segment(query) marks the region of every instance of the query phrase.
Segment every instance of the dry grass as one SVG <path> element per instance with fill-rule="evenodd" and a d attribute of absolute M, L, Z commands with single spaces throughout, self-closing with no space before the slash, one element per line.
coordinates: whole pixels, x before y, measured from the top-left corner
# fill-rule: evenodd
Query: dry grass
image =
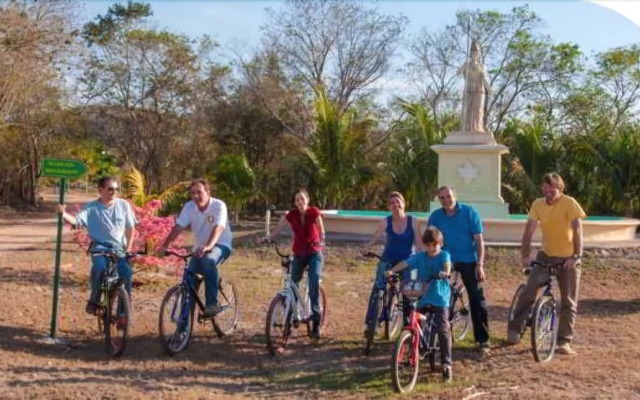
<path fill-rule="evenodd" d="M 222 340 L 215 337 L 210 327 L 197 326 L 195 339 L 186 351 L 172 358 L 164 354 L 157 337 L 157 315 L 163 293 L 178 280 L 175 276 L 159 273 L 141 273 L 135 278 L 145 283 L 134 291 L 134 317 L 131 343 L 121 360 L 107 359 L 95 321 L 83 312 L 87 291 L 88 260 L 72 242 L 63 245 L 62 264 L 63 273 L 58 336 L 69 341 L 69 346 L 41 344 L 37 341 L 48 333 L 51 313 L 51 277 L 53 254 L 51 243 L 30 251 L 3 251 L 0 255 L 0 289 L 4 293 L 0 318 L 0 398 L 189 398 L 268 397 L 342 398 L 385 397 L 392 395 L 389 371 L 391 344 L 378 344 L 369 358 L 361 355 L 362 322 L 373 272 L 372 262 L 357 260 L 354 245 L 332 243 L 328 252 L 324 283 L 329 294 L 328 323 L 319 345 L 311 345 L 303 336 L 294 342 L 289 353 L 283 357 L 269 358 L 264 343 L 264 319 L 270 299 L 280 288 L 281 278 L 277 255 L 269 249 L 238 248 L 223 269 L 223 274 L 237 285 L 241 304 L 241 321 L 238 331 L 231 337 Z M 482 398 L 640 398 L 639 348 L 640 302 L 637 287 L 640 282 L 640 260 L 630 258 L 588 259 L 584 268 L 576 343 L 577 357 L 556 357 L 548 364 L 535 364 L 526 343 L 513 347 L 503 346 L 506 313 L 512 292 L 522 278 L 514 264 L 518 254 L 514 250 L 492 249 L 489 255 L 489 281 L 486 285 L 490 307 L 490 320 L 494 350 L 484 359 L 470 345 L 454 348 L 454 383 L 447 386 L 440 384 L 440 377 L 423 370 L 416 396 L 460 399 L 476 395 Z"/>

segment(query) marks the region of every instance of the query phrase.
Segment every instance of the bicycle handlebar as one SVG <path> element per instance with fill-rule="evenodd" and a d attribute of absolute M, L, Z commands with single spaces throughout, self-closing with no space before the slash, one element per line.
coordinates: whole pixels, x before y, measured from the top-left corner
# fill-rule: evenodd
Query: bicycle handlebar
<path fill-rule="evenodd" d="M 263 243 L 267 245 L 272 245 L 274 248 L 277 254 L 282 258 L 287 258 L 291 255 L 289 254 L 282 253 L 279 246 L 277 242 L 273 240 L 270 240 L 266 239 L 262 241 L 264 242 Z"/>
<path fill-rule="evenodd" d="M 185 261 L 186 261 L 190 258 L 195 256 L 197 254 L 194 252 L 192 252 L 184 254 L 178 253 L 174 251 L 170 250 L 166 250 L 163 255 L 166 256 L 175 256 L 181 258 Z M 207 250 L 204 254 L 207 254 L 211 252 L 211 250 Z"/>
<path fill-rule="evenodd" d="M 375 258 L 381 261 L 386 261 L 382 256 L 376 253 L 370 251 L 363 254 L 362 255 L 363 257 L 370 258 Z"/>
<path fill-rule="evenodd" d="M 196 254 L 192 252 L 184 254 L 178 253 L 174 251 L 170 250 L 166 250 L 163 255 L 164 256 L 175 256 L 181 258 L 186 262 L 187 260 L 195 255 Z"/>
<path fill-rule="evenodd" d="M 96 256 L 101 256 L 113 258 L 119 258 L 119 256 L 117 252 L 113 251 L 89 251 L 89 254 Z M 142 255 L 147 255 L 147 251 L 146 250 L 144 251 L 130 252 L 126 252 L 125 254 L 125 258 L 129 259 Z"/>
<path fill-rule="evenodd" d="M 546 264 L 538 261 L 532 260 L 529 265 L 532 266 L 538 266 L 546 268 L 558 268 L 564 266 L 564 261 L 558 263 L 552 264 Z"/>
<path fill-rule="evenodd" d="M 550 270 L 560 269 L 564 267 L 564 261 L 558 263 L 552 264 L 547 264 L 534 260 L 533 260 L 529 263 L 529 267 L 525 268 L 522 269 L 522 273 L 527 276 L 530 274 L 532 268 L 536 266 L 549 269 Z"/>

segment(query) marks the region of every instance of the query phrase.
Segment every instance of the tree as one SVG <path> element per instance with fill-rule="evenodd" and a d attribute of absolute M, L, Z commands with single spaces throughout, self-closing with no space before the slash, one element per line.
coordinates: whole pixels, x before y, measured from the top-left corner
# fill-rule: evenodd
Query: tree
<path fill-rule="evenodd" d="M 358 193 L 358 187 L 364 185 L 373 175 L 369 169 L 365 157 L 369 133 L 375 126 L 376 120 L 361 115 L 354 109 L 349 109 L 339 114 L 337 104 L 329 99 L 323 86 L 318 86 L 316 90 L 316 98 L 314 104 L 314 108 L 316 112 L 316 125 L 309 145 L 303 148 L 303 153 L 306 157 L 306 163 L 300 166 L 306 167 L 311 188 L 321 207 L 337 207 L 343 204 L 347 198 Z"/>
<path fill-rule="evenodd" d="M 456 116 L 443 114 L 440 119 L 442 125 L 436 121 L 430 109 L 422 104 L 399 100 L 398 105 L 403 114 L 392 124 L 390 140 L 385 147 L 386 156 L 384 164 L 379 165 L 391 179 L 391 189 L 401 191 L 412 209 L 425 210 L 429 208 L 429 202 L 438 185 L 438 155 L 432 150 L 431 146 L 442 142 L 448 132 L 458 124 Z"/>
<path fill-rule="evenodd" d="M 353 1 L 289 0 L 281 12 L 269 11 L 270 21 L 262 27 L 266 46 L 276 50 L 290 79 L 304 82 L 309 93 L 318 85 L 325 85 L 329 98 L 335 102 L 338 113 L 344 112 L 357 99 L 368 95 L 373 84 L 384 76 L 390 65 L 390 60 L 394 53 L 407 21 L 404 17 L 384 16 L 375 9 L 366 7 L 364 3 Z"/>
<path fill-rule="evenodd" d="M 512 212 L 527 213 L 533 199 L 539 196 L 539 186 L 542 176 L 549 172 L 560 171 L 563 154 L 557 135 L 550 130 L 543 117 L 539 115 L 533 117 L 529 122 L 516 119 L 511 119 L 500 134 L 505 145 L 509 147 L 510 152 L 507 156 L 503 165 L 504 177 L 502 188 L 502 193 Z"/>
<path fill-rule="evenodd" d="M 231 206 L 230 208 L 233 213 L 233 220 L 237 223 L 241 211 L 246 206 L 247 202 L 255 196 L 254 188 L 255 180 L 255 175 L 244 156 L 237 154 L 227 153 L 218 158 L 211 173 L 214 177 L 216 196 L 224 199 Z"/>
<path fill-rule="evenodd" d="M 490 130 L 498 133 L 509 118 L 523 117 L 533 106 L 543 104 L 551 112 L 564 97 L 576 74 L 581 68 L 580 60 L 581 54 L 577 45 L 569 43 L 553 43 L 550 38 L 535 32 L 543 21 L 525 5 L 513 8 L 507 15 L 496 11 L 461 11 L 457 13 L 455 24 L 446 26 L 442 31 L 431 32 L 425 29 L 413 42 L 411 48 L 414 59 L 411 65 L 413 70 L 426 72 L 424 84 L 423 89 L 429 103 L 435 111 L 457 103 L 455 84 L 462 81 L 464 77 L 456 77 L 457 69 L 466 56 L 469 36 L 476 38 L 479 42 L 492 89 L 492 93 L 485 105 L 485 122 Z"/>
<path fill-rule="evenodd" d="M 204 139 L 201 135 L 185 135 L 186 128 L 198 129 L 189 124 L 188 117 L 194 110 L 192 95 L 198 84 L 202 68 L 201 61 L 213 45 L 208 38 L 202 38 L 199 43 L 202 54 L 197 53 L 188 38 L 168 32 L 146 28 L 146 19 L 152 15 L 150 5 L 136 2 L 112 5 L 105 15 L 99 15 L 94 22 L 87 23 L 83 29 L 83 37 L 92 50 L 90 58 L 82 80 L 85 97 L 90 104 L 100 105 L 100 117 L 107 122 L 98 132 L 105 142 L 118 149 L 124 160 L 135 164 L 147 178 L 151 192 L 165 186 L 164 182 L 173 179 L 169 174 L 172 158 L 191 148 L 193 139 Z M 202 140 L 197 146 L 206 146 L 206 142 Z"/>
<path fill-rule="evenodd" d="M 0 145 L 6 149 L 12 149 L 11 153 L 0 157 L 0 202 L 16 201 L 34 203 L 38 200 L 37 184 L 40 161 L 48 152 L 47 145 L 53 140 L 63 95 L 63 71 L 68 59 L 76 50 L 68 3 L 45 2 L 22 3 L 13 1 L 0 3 L 0 78 Z"/>

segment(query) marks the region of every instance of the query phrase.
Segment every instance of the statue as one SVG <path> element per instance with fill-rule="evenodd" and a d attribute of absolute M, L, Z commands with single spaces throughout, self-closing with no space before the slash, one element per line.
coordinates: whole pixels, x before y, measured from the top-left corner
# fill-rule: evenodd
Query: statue
<path fill-rule="evenodd" d="M 470 59 L 461 66 L 457 73 L 464 76 L 465 80 L 465 87 L 463 95 L 462 120 L 462 132 L 481 133 L 485 133 L 484 124 L 484 106 L 486 99 L 486 94 L 490 94 L 490 86 L 485 74 L 484 67 L 480 61 L 480 46 L 474 38 L 471 45 Z"/>

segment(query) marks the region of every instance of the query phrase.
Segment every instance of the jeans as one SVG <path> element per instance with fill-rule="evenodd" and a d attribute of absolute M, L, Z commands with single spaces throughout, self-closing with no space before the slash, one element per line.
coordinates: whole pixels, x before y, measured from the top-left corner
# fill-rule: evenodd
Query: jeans
<path fill-rule="evenodd" d="M 308 285 L 311 308 L 311 319 L 316 322 L 320 322 L 321 314 L 320 315 L 319 295 L 320 277 L 322 272 L 323 262 L 323 256 L 321 252 L 315 252 L 307 256 L 294 256 L 291 268 L 291 278 L 294 284 L 298 285 L 302 278 L 305 267 L 309 266 L 308 277 Z"/>
<path fill-rule="evenodd" d="M 560 345 L 571 342 L 574 336 L 574 330 L 577 314 L 578 292 L 581 270 L 580 265 L 576 264 L 574 268 L 568 269 L 561 268 L 557 270 L 557 280 L 561 297 L 561 307 L 559 315 L 557 342 Z M 524 290 L 520 296 L 514 311 L 514 318 L 508 326 L 509 330 L 520 332 L 526 323 L 527 311 L 531 308 L 537 297 L 538 292 L 541 286 L 548 280 L 549 272 L 547 268 L 543 267 L 535 266 L 531 270 Z M 541 251 L 537 255 L 536 260 L 543 264 L 556 264 L 565 260 L 564 258 L 552 257 Z"/>
<path fill-rule="evenodd" d="M 475 341 L 478 343 L 485 343 L 489 341 L 488 324 L 488 316 L 485 298 L 483 292 L 483 288 L 479 286 L 476 274 L 477 263 L 467 263 L 455 262 L 454 267 L 455 271 L 459 272 L 462 278 L 465 287 L 469 297 L 469 302 Z"/>
<path fill-rule="evenodd" d="M 231 250 L 225 246 L 219 245 L 215 245 L 213 249 L 202 258 L 192 257 L 187 268 L 191 273 L 187 275 L 187 281 L 190 286 L 197 290 L 197 286 L 195 274 L 200 274 L 204 276 L 205 294 L 205 306 L 209 307 L 217 304 L 218 287 L 219 281 L 218 265 L 224 261 L 229 257 Z"/>
<path fill-rule="evenodd" d="M 93 303 L 98 303 L 100 299 L 100 284 L 107 271 L 107 257 L 100 255 L 95 255 L 91 257 L 92 261 L 92 265 L 90 273 L 91 292 L 89 301 Z M 123 256 L 118 258 L 117 265 L 117 271 L 119 276 L 123 279 L 127 293 L 128 293 L 131 298 L 132 282 L 132 278 L 133 272 L 127 258 Z M 91 250 L 94 251 L 99 251 L 112 250 L 110 249 L 96 247 Z"/>
<path fill-rule="evenodd" d="M 444 366 L 452 366 L 452 339 L 451 328 L 449 320 L 449 308 L 439 307 L 433 307 L 434 321 L 435 327 L 437 331 L 439 342 L 441 357 L 441 364 Z"/>

